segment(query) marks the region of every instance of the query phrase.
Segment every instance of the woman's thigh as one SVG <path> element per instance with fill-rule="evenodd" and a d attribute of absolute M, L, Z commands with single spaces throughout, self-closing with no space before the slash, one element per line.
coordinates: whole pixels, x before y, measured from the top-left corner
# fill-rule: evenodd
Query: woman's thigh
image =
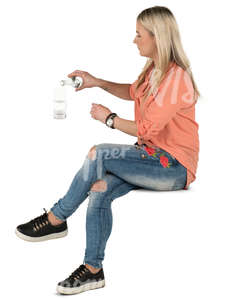
<path fill-rule="evenodd" d="M 176 159 L 163 149 L 157 148 L 154 152 L 148 153 L 144 148 L 144 146 L 140 146 L 127 144 L 117 144 L 104 143 L 96 145 L 97 159 L 97 168 L 102 167 L 107 171 L 117 176 L 127 182 L 131 184 L 142 188 L 162 191 L 183 189 L 185 187 L 187 176 L 187 169 Z"/>

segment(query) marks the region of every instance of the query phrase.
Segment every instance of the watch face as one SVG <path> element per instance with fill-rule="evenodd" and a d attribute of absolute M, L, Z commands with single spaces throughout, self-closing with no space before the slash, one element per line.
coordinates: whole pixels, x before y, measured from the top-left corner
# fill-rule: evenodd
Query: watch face
<path fill-rule="evenodd" d="M 112 125 L 113 121 L 112 119 L 108 119 L 107 121 L 107 125 L 110 126 Z"/>

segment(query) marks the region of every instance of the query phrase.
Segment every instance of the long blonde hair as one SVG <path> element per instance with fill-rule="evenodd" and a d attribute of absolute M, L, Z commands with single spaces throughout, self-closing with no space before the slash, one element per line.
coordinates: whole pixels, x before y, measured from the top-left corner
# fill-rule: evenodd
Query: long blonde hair
<path fill-rule="evenodd" d="M 152 93 L 154 94 L 157 90 L 161 83 L 171 63 L 174 62 L 183 69 L 187 71 L 191 79 L 194 90 L 194 98 L 196 101 L 200 94 L 194 80 L 189 61 L 183 49 L 182 45 L 179 31 L 177 23 L 173 14 L 167 7 L 159 6 L 155 6 L 144 10 L 137 16 L 137 21 L 141 23 L 146 30 L 152 35 L 150 36 L 155 36 L 158 58 L 152 76 L 152 85 L 150 89 L 148 89 L 144 96 L 144 100 Z M 142 71 L 138 77 L 138 81 L 136 87 L 136 91 L 139 87 L 145 80 L 146 73 L 153 63 L 152 58 L 148 58 L 146 63 Z"/>

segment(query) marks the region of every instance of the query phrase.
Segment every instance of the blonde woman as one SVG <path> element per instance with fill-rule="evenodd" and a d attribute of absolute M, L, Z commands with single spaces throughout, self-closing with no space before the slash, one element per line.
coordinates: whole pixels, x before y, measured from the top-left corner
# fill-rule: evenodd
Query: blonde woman
<path fill-rule="evenodd" d="M 63 237 L 67 234 L 67 226 L 66 219 L 73 214 L 82 202 L 89 196 L 86 220 L 86 246 L 83 263 L 68 277 L 57 284 L 57 292 L 64 294 L 75 294 L 92 289 L 104 287 L 105 283 L 103 265 L 106 244 L 112 229 L 112 217 L 111 204 L 113 200 L 126 194 L 131 190 L 140 189 L 147 189 L 155 191 L 168 191 L 188 189 L 190 183 L 194 181 L 197 167 L 199 148 L 198 125 L 195 120 L 195 105 L 200 95 L 193 78 L 190 65 L 182 46 L 176 21 L 171 11 L 167 7 L 156 6 L 144 10 L 138 15 L 136 23 L 136 35 L 134 42 L 137 46 L 141 56 L 147 57 L 147 62 L 135 82 L 131 84 L 122 84 L 110 82 L 97 78 L 87 72 L 76 70 L 67 76 L 71 77 L 77 75 L 82 77 L 84 81 L 83 86 L 77 90 L 86 88 L 99 87 L 120 98 L 134 102 L 135 120 L 127 120 L 110 111 L 107 107 L 97 104 L 93 104 L 90 112 L 92 117 L 113 129 L 116 129 L 138 138 L 135 144 L 114 144 L 104 143 L 93 146 L 87 155 L 81 168 L 76 174 L 66 195 L 58 200 L 48 212 L 24 224 L 19 225 L 16 229 L 16 234 L 21 238 L 27 241 L 40 241 Z"/>

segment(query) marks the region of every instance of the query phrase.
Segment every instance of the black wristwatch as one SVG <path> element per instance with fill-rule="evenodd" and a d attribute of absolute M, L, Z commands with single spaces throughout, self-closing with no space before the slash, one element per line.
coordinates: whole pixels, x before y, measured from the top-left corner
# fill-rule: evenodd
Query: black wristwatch
<path fill-rule="evenodd" d="M 113 129 L 115 129 L 113 125 L 114 121 L 112 120 L 118 115 L 116 113 L 112 113 L 108 115 L 105 121 L 105 124 L 109 127 Z"/>

